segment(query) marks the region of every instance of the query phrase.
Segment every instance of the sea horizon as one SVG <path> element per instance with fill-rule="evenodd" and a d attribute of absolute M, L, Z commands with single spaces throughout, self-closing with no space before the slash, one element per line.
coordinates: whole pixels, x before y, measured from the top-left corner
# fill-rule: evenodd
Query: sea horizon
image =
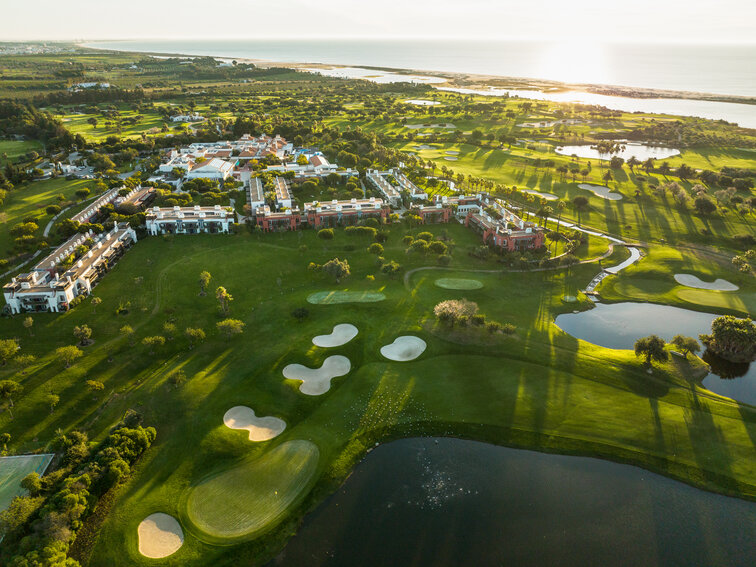
<path fill-rule="evenodd" d="M 569 84 L 598 85 L 744 97 L 756 96 L 756 44 L 739 45 L 722 43 L 674 43 L 642 44 L 578 41 L 565 43 L 557 41 L 515 40 L 498 41 L 341 39 L 328 41 L 315 39 L 275 40 L 186 40 L 132 40 L 84 41 L 79 44 L 92 48 L 124 51 L 261 60 L 270 62 L 389 68 L 413 71 L 456 73 L 559 82 Z"/>

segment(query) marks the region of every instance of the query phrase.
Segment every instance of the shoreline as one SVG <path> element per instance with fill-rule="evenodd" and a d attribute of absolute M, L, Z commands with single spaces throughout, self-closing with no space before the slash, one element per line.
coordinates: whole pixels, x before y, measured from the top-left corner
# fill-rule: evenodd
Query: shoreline
<path fill-rule="evenodd" d="M 549 94 L 575 92 L 606 96 L 639 99 L 675 99 L 749 105 L 756 105 L 756 97 L 677 90 L 671 90 L 615 85 L 584 83 L 566 83 L 555 80 L 483 74 L 464 73 L 406 68 L 384 67 L 365 65 L 335 64 L 311 62 L 285 62 L 243 57 L 203 55 L 190 55 L 181 53 L 142 51 L 133 51 L 92 47 L 87 42 L 73 44 L 76 48 L 109 53 L 130 54 L 154 57 L 169 58 L 173 57 L 182 58 L 211 57 L 219 60 L 253 64 L 261 68 L 282 67 L 307 72 L 315 70 L 356 69 L 443 80 L 431 83 L 418 82 L 439 89 L 467 89 L 484 91 L 491 89 L 536 90 Z M 369 80 L 357 76 L 353 79 Z"/>

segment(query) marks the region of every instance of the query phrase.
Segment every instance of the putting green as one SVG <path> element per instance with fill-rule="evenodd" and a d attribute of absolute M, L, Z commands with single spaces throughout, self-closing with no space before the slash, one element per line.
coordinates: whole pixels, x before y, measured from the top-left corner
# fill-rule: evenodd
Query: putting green
<path fill-rule="evenodd" d="M 186 515 L 192 526 L 199 530 L 198 537 L 209 543 L 225 544 L 234 541 L 250 539 L 271 528 L 284 516 L 288 508 L 306 492 L 317 471 L 319 451 L 316 445 L 306 440 L 295 440 L 283 443 L 258 459 L 244 462 L 236 466 L 206 478 L 190 490 L 186 503 Z"/>
<path fill-rule="evenodd" d="M 435 285 L 444 289 L 461 290 L 471 290 L 483 288 L 483 283 L 477 280 L 471 279 L 445 278 L 440 278 L 435 281 Z"/>
<path fill-rule="evenodd" d="M 311 294 L 307 297 L 307 301 L 312 304 L 330 304 L 353 303 L 369 303 L 381 301 L 385 299 L 385 295 L 379 292 L 361 291 L 326 291 L 322 292 L 316 292 Z"/>

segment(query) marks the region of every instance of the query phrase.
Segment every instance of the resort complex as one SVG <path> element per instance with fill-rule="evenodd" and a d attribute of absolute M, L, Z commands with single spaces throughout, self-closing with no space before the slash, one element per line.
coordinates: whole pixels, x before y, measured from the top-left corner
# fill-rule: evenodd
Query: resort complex
<path fill-rule="evenodd" d="M 285 28 L 304 21 L 303 39 L 144 41 L 83 44 L 58 41 L 0 42 L 0 328 L 0 567 L 285 567 L 650 566 L 752 567 L 756 530 L 756 137 L 748 50 L 712 45 L 711 54 L 739 53 L 736 79 L 716 75 L 706 51 L 697 52 L 694 79 L 718 95 L 684 93 L 677 74 L 692 47 L 594 49 L 585 73 L 607 61 L 642 62 L 634 73 L 648 76 L 648 59 L 677 61 L 654 78 L 680 91 L 584 84 L 582 73 L 570 82 L 445 72 L 285 62 L 292 50 L 307 50 L 306 60 L 395 59 L 456 66 L 466 58 L 508 70 L 521 58 L 552 60 L 555 69 L 578 65 L 577 52 L 551 36 L 542 54 L 531 44 L 430 42 L 311 42 L 304 31 L 355 30 L 330 4 L 293 12 L 277 4 L 241 3 L 203 11 L 133 3 L 110 21 L 92 7 L 61 35 L 113 34 L 125 20 L 142 32 L 157 25 L 213 22 L 201 34 L 255 29 L 275 12 Z M 49 29 L 81 6 L 52 3 L 39 10 L 32 30 Z M 368 29 L 377 21 L 396 31 L 414 19 L 362 14 L 368 7 L 352 2 L 350 17 Z M 533 7 L 492 4 L 476 26 L 494 25 Z M 605 33 L 573 20 L 565 35 Z M 476 11 L 457 4 L 454 27 Z M 554 3 L 539 19 L 574 10 Z M 525 65 L 517 76 L 539 76 Z M 659 27 L 644 13 L 643 26 Z"/>

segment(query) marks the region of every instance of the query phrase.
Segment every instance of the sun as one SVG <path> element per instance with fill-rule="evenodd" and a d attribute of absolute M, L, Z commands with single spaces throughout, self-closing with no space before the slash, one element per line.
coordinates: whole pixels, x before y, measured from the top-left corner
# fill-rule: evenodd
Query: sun
<path fill-rule="evenodd" d="M 606 55 L 605 48 L 599 43 L 581 40 L 565 40 L 552 43 L 545 47 L 539 64 L 537 76 L 569 83 L 607 83 L 609 77 L 606 62 Z"/>

